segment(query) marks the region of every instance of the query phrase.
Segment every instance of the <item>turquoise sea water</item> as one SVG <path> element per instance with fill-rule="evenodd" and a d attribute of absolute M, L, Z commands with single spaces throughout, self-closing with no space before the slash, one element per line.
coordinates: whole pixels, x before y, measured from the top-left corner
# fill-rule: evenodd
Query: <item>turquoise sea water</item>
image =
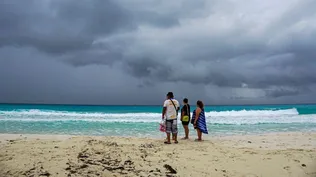
<path fill-rule="evenodd" d="M 83 135 L 122 136 L 153 137 L 160 137 L 164 134 L 158 131 L 158 127 L 161 117 L 161 106 L 89 106 L 67 105 L 30 105 L 8 104 L 0 104 L 0 133 L 35 134 L 60 134 Z M 316 131 L 316 105 L 265 105 L 259 106 L 208 106 L 205 108 L 210 136 L 241 134 L 250 134 L 276 132 L 297 131 Z M 180 134 L 184 134 L 182 127 L 179 121 L 179 126 Z M 190 125 L 192 131 L 192 126 Z"/>

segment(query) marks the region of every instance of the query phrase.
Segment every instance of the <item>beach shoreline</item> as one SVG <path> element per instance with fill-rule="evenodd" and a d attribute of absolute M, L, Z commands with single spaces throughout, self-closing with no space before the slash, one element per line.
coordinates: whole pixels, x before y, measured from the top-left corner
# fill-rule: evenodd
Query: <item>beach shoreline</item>
<path fill-rule="evenodd" d="M 245 135 L 209 137 L 207 135 L 204 142 L 193 142 L 194 137 L 190 140 L 182 140 L 177 144 L 165 145 L 162 138 L 142 138 L 130 137 L 96 136 L 50 135 L 20 134 L 0 134 L 0 176 L 74 176 L 192 176 L 276 176 L 281 177 L 289 176 L 316 177 L 316 132 L 281 132 L 256 135 Z"/>

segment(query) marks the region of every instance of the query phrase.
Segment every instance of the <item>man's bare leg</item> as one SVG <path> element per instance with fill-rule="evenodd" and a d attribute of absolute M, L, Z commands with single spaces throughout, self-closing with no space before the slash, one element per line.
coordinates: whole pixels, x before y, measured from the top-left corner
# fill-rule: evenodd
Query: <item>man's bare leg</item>
<path fill-rule="evenodd" d="M 167 141 L 165 141 L 165 144 L 170 144 L 171 143 L 170 140 L 170 133 L 166 133 L 167 135 Z"/>
<path fill-rule="evenodd" d="M 175 143 L 178 143 L 177 138 L 177 133 L 173 134 L 174 139 L 173 139 Z"/>

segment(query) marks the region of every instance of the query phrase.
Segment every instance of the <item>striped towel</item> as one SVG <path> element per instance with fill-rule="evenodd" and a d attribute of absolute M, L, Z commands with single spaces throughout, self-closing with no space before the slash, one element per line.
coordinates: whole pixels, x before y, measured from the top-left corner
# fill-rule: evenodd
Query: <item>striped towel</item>
<path fill-rule="evenodd" d="M 204 109 L 203 108 L 199 116 L 197 123 L 197 127 L 202 133 L 207 134 L 208 134 L 207 126 L 206 125 L 206 121 Z M 196 115 L 196 110 L 194 110 L 193 113 L 192 119 L 195 119 Z"/>

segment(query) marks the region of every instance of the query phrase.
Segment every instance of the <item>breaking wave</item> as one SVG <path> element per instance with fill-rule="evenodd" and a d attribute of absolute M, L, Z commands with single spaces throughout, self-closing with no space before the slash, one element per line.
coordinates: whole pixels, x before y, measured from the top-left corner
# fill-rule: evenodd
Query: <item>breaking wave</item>
<path fill-rule="evenodd" d="M 0 111 L 0 120 L 5 121 L 77 121 L 110 122 L 128 122 L 126 123 L 141 122 L 147 123 L 154 122 L 159 122 L 161 117 L 161 113 L 142 112 L 144 113 L 118 113 L 90 112 L 78 112 L 58 111 L 50 110 L 28 109 L 16 109 L 18 110 L 6 111 Z M 211 124 L 259 124 L 274 123 L 278 124 L 287 123 L 316 123 L 316 114 L 304 115 L 300 115 L 296 108 L 291 109 L 275 110 L 250 110 L 228 111 L 214 111 L 206 112 L 207 122 Z"/>

